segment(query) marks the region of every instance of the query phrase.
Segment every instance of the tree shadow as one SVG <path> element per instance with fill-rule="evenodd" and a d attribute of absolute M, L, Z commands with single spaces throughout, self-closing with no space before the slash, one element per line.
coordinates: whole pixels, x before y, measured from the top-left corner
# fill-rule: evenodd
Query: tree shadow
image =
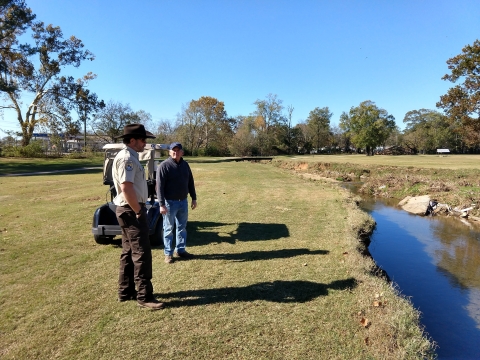
<path fill-rule="evenodd" d="M 49 175 L 47 176 L 56 175 L 72 175 L 85 174 L 102 173 L 103 169 L 102 167 L 94 167 L 70 168 L 68 169 L 62 168 L 66 165 L 62 164 L 57 165 L 49 165 L 48 170 L 45 170 L 45 166 L 41 167 L 42 170 L 36 170 L 30 166 L 26 169 L 22 169 L 21 172 L 15 173 L 16 172 L 8 173 L 0 173 L 0 177 L 5 177 L 36 176 Z"/>
<path fill-rule="evenodd" d="M 187 223 L 188 240 L 188 246 L 200 246 L 212 243 L 219 243 L 226 242 L 234 245 L 236 241 L 249 241 L 272 240 L 290 236 L 287 226 L 284 224 L 266 223 L 245 223 L 245 222 L 238 224 L 237 229 L 233 231 L 221 234 L 227 234 L 221 236 L 219 232 L 214 230 L 214 228 L 235 225 L 226 223 L 208 222 L 191 221 Z"/>
<path fill-rule="evenodd" d="M 239 262 L 251 261 L 266 260 L 274 259 L 287 258 L 304 255 L 325 255 L 330 252 L 326 250 L 317 250 L 311 251 L 305 248 L 300 249 L 285 249 L 265 251 L 252 251 L 235 254 L 227 254 L 223 253 L 215 254 L 195 255 L 195 259 L 208 260 L 225 260 Z"/>
<path fill-rule="evenodd" d="M 238 161 L 239 158 L 237 157 L 214 158 L 207 158 L 203 157 L 199 158 L 193 157 L 188 157 L 187 160 L 189 164 L 202 163 L 216 163 L 231 162 Z"/>
<path fill-rule="evenodd" d="M 164 294 L 154 294 L 163 299 L 173 299 L 167 302 L 168 307 L 198 306 L 218 303 L 249 302 L 260 300 L 281 303 L 303 303 L 319 297 L 328 295 L 328 289 L 341 290 L 352 289 L 357 286 L 357 281 L 353 278 L 333 281 L 329 284 L 325 284 L 306 281 L 282 281 L 264 282 L 242 287 L 229 287 L 214 289 L 196 290 L 182 291 Z"/>

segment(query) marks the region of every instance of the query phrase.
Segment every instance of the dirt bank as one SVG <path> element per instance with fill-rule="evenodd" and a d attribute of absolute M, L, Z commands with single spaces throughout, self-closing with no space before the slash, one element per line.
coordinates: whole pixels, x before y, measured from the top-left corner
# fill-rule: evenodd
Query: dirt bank
<path fill-rule="evenodd" d="M 271 163 L 275 166 L 300 173 L 310 174 L 340 181 L 361 181 L 360 193 L 380 197 L 402 199 L 407 196 L 427 195 L 441 203 L 449 204 L 452 208 L 456 207 L 460 209 L 474 207 L 470 214 L 476 217 L 480 217 L 480 171 L 475 169 L 433 169 L 410 167 L 403 167 L 380 165 L 361 165 L 349 163 L 319 162 L 305 162 L 294 160 L 276 159 Z"/>

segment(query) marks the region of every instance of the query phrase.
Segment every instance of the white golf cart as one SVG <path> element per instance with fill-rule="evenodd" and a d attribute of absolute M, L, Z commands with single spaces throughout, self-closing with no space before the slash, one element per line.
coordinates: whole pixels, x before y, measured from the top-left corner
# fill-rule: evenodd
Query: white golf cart
<path fill-rule="evenodd" d="M 116 206 L 113 202 L 113 199 L 116 195 L 112 174 L 112 166 L 114 158 L 124 145 L 119 142 L 114 144 L 106 144 L 103 148 L 105 152 L 103 171 L 103 184 L 109 186 L 110 199 L 96 210 L 93 216 L 92 232 L 94 236 L 95 241 L 100 244 L 106 244 L 111 242 L 115 236 L 121 236 L 121 229 L 118 223 L 115 213 Z M 161 150 L 168 151 L 168 145 L 162 144 L 146 144 L 144 151 L 139 154 L 140 162 L 144 165 L 148 190 L 148 200 L 146 204 L 149 227 L 150 240 L 151 246 L 156 246 L 162 244 L 163 222 L 158 201 L 156 198 L 156 189 L 155 171 L 158 165 L 161 161 Z"/>

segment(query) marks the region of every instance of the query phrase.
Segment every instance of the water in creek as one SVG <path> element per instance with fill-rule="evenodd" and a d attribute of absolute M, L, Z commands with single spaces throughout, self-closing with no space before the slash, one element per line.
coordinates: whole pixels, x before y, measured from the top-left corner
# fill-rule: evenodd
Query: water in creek
<path fill-rule="evenodd" d="M 452 358 L 457 359 L 480 359 L 480 227 L 472 227 L 458 219 L 439 216 L 427 217 L 412 215 L 395 206 L 398 202 L 367 199 L 362 204 L 362 208 L 376 220 L 377 226 L 371 238 L 369 249 L 376 263 L 387 272 L 390 277 L 397 285 L 402 294 L 411 298 L 413 305 L 422 312 L 421 321 L 429 335 L 438 345 L 437 352 L 440 359 Z"/>

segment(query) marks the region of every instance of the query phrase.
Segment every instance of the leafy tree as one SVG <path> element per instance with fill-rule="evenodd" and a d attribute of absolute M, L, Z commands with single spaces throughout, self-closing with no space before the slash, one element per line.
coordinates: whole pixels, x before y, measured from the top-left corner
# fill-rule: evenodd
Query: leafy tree
<path fill-rule="evenodd" d="M 162 119 L 157 123 L 156 130 L 157 136 L 154 143 L 158 143 L 169 144 L 175 141 L 174 134 L 174 127 L 170 121 L 166 119 Z"/>
<path fill-rule="evenodd" d="M 116 142 L 115 137 L 122 134 L 124 126 L 128 124 L 139 123 L 145 123 L 146 121 L 141 117 L 151 118 L 150 114 L 143 111 L 135 112 L 132 110 L 129 104 L 124 104 L 110 100 L 105 106 L 99 109 L 98 113 L 96 113 L 91 123 L 92 130 L 97 137 L 108 143 L 112 143 Z"/>
<path fill-rule="evenodd" d="M 202 130 L 204 138 L 204 146 L 207 150 L 215 140 L 220 130 L 221 123 L 226 120 L 226 112 L 224 108 L 224 103 L 212 97 L 204 97 L 206 96 L 200 98 L 196 101 L 192 101 L 190 106 L 196 106 L 200 108 L 200 112 L 203 116 L 203 128 Z"/>
<path fill-rule="evenodd" d="M 73 119 L 69 110 L 63 107 L 61 103 L 58 103 L 49 99 L 45 99 L 42 103 L 42 108 L 41 115 L 38 120 L 38 126 L 41 132 L 45 132 L 50 134 L 50 144 L 52 141 L 53 137 L 60 139 L 60 134 L 63 133 L 65 152 L 67 149 L 67 145 L 66 141 L 70 136 L 74 136 L 80 133 L 80 123 L 78 119 Z M 59 145 L 58 141 L 57 145 Z"/>
<path fill-rule="evenodd" d="M 348 115 L 346 112 L 342 112 L 339 123 L 338 131 L 336 133 L 338 137 L 339 135 L 339 143 L 345 153 L 350 153 L 351 151 L 351 135 L 347 127 L 349 123 L 350 120 Z"/>
<path fill-rule="evenodd" d="M 287 125 L 287 119 L 283 114 L 283 101 L 277 98 L 277 94 L 268 94 L 265 100 L 257 99 L 253 104 L 257 106 L 254 115 L 256 116 L 257 140 L 260 145 L 261 155 L 268 155 L 272 154 L 274 146 L 277 146 L 282 144 L 284 130 L 283 126 Z"/>
<path fill-rule="evenodd" d="M 297 144 L 298 152 L 303 153 L 310 153 L 310 152 L 313 148 L 312 137 L 310 129 L 305 122 L 306 121 L 301 121 L 295 126 L 295 130 L 297 134 Z"/>
<path fill-rule="evenodd" d="M 313 144 L 315 144 L 317 151 L 323 146 L 327 145 L 327 139 L 329 136 L 330 124 L 330 120 L 333 114 L 330 112 L 328 107 L 321 108 L 317 107 L 314 110 L 310 111 L 309 115 L 306 121 L 309 128 L 313 136 L 312 140 Z"/>
<path fill-rule="evenodd" d="M 228 152 L 228 143 L 233 134 L 234 119 L 228 117 L 225 108 L 224 103 L 213 97 L 204 96 L 196 100 L 191 100 L 187 106 L 183 108 L 182 112 L 179 117 L 177 132 L 184 142 L 186 149 L 192 152 L 192 154 L 197 154 L 201 151 L 206 154 L 215 155 L 223 154 Z"/>
<path fill-rule="evenodd" d="M 383 145 L 390 134 L 396 127 L 394 116 L 388 114 L 386 110 L 377 107 L 374 102 L 368 100 L 363 102 L 357 107 L 352 107 L 349 112 L 349 115 L 341 117 L 340 127 L 350 135 L 353 144 L 358 148 L 365 148 L 367 155 L 372 155 L 376 146 Z"/>
<path fill-rule="evenodd" d="M 34 130 L 42 115 L 43 103 L 48 97 L 53 96 L 53 90 L 59 87 L 62 80 L 60 76 L 62 68 L 68 66 L 79 67 L 82 61 L 95 59 L 90 51 L 83 49 L 84 45 L 80 40 L 73 36 L 67 39 L 63 39 L 63 34 L 60 28 L 51 25 L 45 26 L 43 22 L 38 22 L 31 26 L 35 45 L 32 51 L 39 57 L 34 63 L 29 56 L 32 52 L 21 51 L 15 53 L 15 57 L 10 57 L 3 52 L 2 57 L 9 60 L 3 63 L 4 68 L 3 73 L 8 75 L 8 84 L 13 86 L 3 87 L 1 90 L 10 102 L 6 107 L 15 110 L 22 132 L 22 145 L 26 146 L 31 140 Z M 23 113 L 20 99 L 23 92 L 33 93 L 33 100 L 28 106 L 25 113 Z M 18 38 L 18 32 L 13 38 Z"/>
<path fill-rule="evenodd" d="M 441 79 L 451 81 L 453 84 L 462 78 L 463 82 L 448 90 L 447 94 L 442 96 L 436 106 L 443 109 L 451 122 L 467 144 L 471 146 L 480 144 L 480 43 L 478 39 L 471 45 L 467 45 L 462 49 L 462 53 L 448 60 L 447 63 L 451 73 L 443 76 Z"/>
<path fill-rule="evenodd" d="M 230 149 L 230 153 L 236 156 L 249 156 L 256 155 L 257 152 L 255 134 L 255 116 L 252 115 L 248 116 L 239 116 L 235 119 L 237 124 L 237 128 L 235 133 L 232 139 L 229 147 Z"/>
<path fill-rule="evenodd" d="M 203 124 L 202 119 L 199 108 L 192 106 L 190 106 L 190 102 L 188 106 L 182 105 L 182 112 L 178 114 L 176 127 L 176 131 L 175 131 L 177 138 L 181 139 L 184 149 L 187 153 L 189 152 L 193 153 L 195 149 L 199 148 L 202 142 L 201 128 Z"/>
<path fill-rule="evenodd" d="M 14 79 L 16 72 L 21 70 L 22 67 L 27 65 L 21 59 L 30 54 L 31 50 L 30 46 L 25 44 L 19 44 L 18 38 L 22 35 L 31 24 L 36 16 L 32 13 L 31 9 L 27 7 L 24 0 L 0 0 L 0 91 L 4 92 L 17 90 L 18 86 Z"/>
<path fill-rule="evenodd" d="M 153 129 L 151 130 L 155 129 L 155 127 L 153 119 L 151 114 L 144 110 L 138 110 L 133 112 L 131 121 L 133 122 L 131 123 L 136 123 L 143 124 L 146 129 L 148 130 Z"/>
<path fill-rule="evenodd" d="M 298 148 L 298 140 L 299 132 L 293 128 L 292 123 L 292 115 L 295 108 L 290 104 L 287 108 L 287 119 L 286 123 L 284 127 L 285 130 L 284 135 L 284 139 L 283 141 L 286 147 L 286 150 L 288 154 L 296 153 Z"/>
<path fill-rule="evenodd" d="M 331 131 L 331 144 L 334 152 L 338 152 L 341 150 L 340 149 L 344 148 L 344 133 L 340 128 L 339 126 L 335 125 L 334 125 L 330 127 Z"/>
<path fill-rule="evenodd" d="M 278 125 L 282 123 L 282 113 L 283 109 L 282 100 L 278 99 L 276 94 L 268 94 L 265 100 L 257 99 L 254 103 L 257 108 L 255 112 L 256 116 L 261 116 L 264 122 L 264 129 L 260 130 L 267 130 L 273 126 Z"/>
<path fill-rule="evenodd" d="M 406 125 L 403 141 L 405 145 L 415 153 L 420 151 L 432 153 L 436 152 L 436 148 L 449 148 L 452 146 L 454 139 L 451 127 L 446 116 L 434 110 L 422 109 L 407 112 L 403 121 Z"/>
<path fill-rule="evenodd" d="M 403 134 L 397 126 L 390 134 L 387 140 L 386 139 L 386 144 L 390 146 L 395 146 L 397 147 L 402 145 L 403 143 Z"/>
<path fill-rule="evenodd" d="M 45 97 L 45 99 L 49 99 L 55 106 L 61 114 L 68 113 L 73 109 L 78 115 L 79 122 L 83 124 L 84 140 L 84 147 L 86 150 L 87 142 L 86 138 L 87 130 L 87 122 L 94 113 L 105 106 L 105 105 L 103 100 L 99 100 L 96 94 L 92 92 L 87 88 L 89 81 L 95 79 L 96 75 L 89 72 L 83 78 L 75 80 L 73 77 L 60 77 L 58 81 L 52 85 L 52 89 Z M 45 113 L 43 105 L 47 101 L 45 101 L 40 104 L 41 113 Z M 65 125 L 68 129 L 69 122 Z"/>
<path fill-rule="evenodd" d="M 4 137 L 4 138 L 0 140 L 0 145 L 3 146 L 16 146 L 14 145 L 18 142 L 17 141 L 13 136 L 9 135 L 8 135 Z"/>

